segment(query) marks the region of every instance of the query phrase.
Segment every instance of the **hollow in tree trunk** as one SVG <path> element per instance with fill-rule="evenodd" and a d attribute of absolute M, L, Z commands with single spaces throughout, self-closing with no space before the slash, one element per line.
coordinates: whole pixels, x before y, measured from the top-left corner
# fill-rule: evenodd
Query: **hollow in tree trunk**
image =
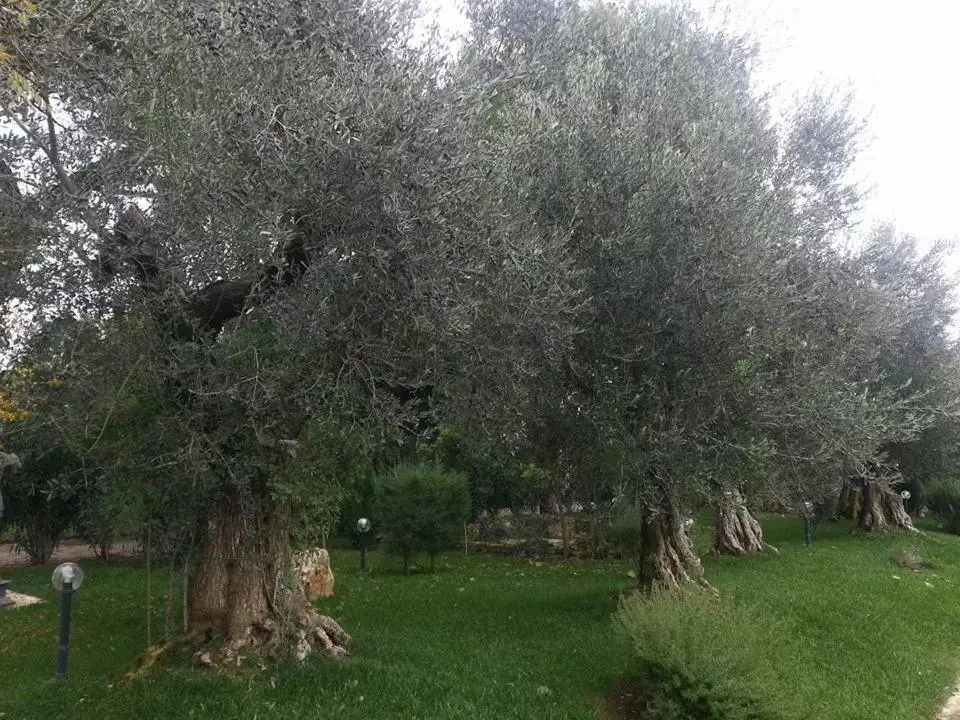
<path fill-rule="evenodd" d="M 656 586 L 677 587 L 692 583 L 707 586 L 700 560 L 694 551 L 691 539 L 683 529 L 682 519 L 673 507 L 656 513 L 646 513 L 642 521 L 640 544 L 637 556 L 637 577 L 640 590 L 646 592 Z"/>
<path fill-rule="evenodd" d="M 916 531 L 911 519 L 904 506 L 903 497 L 891 487 L 888 481 L 881 479 L 863 479 L 860 491 L 859 504 L 857 519 L 858 529 L 868 532 L 878 532 L 886 530 L 901 530 Z"/>
<path fill-rule="evenodd" d="M 310 604 L 302 583 L 297 581 L 293 572 L 292 552 L 282 509 L 269 502 L 231 498 L 219 504 L 208 524 L 205 541 L 198 564 L 192 578 L 189 599 L 190 635 L 207 640 L 220 640 L 217 652 L 199 652 L 201 664 L 221 666 L 241 664 L 245 651 L 254 651 L 272 657 L 293 655 L 298 661 L 319 650 L 340 657 L 348 655 L 350 638 L 335 621 L 316 612 Z"/>
<path fill-rule="evenodd" d="M 720 554 L 740 556 L 762 551 L 764 547 L 761 525 L 752 515 L 746 505 L 740 490 L 732 490 L 724 493 L 715 504 L 714 551 Z"/>

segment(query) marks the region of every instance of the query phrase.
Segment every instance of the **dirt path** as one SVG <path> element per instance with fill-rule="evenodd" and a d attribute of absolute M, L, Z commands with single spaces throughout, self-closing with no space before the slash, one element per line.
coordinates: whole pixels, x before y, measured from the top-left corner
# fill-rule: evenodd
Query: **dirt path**
<path fill-rule="evenodd" d="M 960 720 L 960 684 L 958 684 L 944 707 L 938 715 L 936 720 Z"/>
<path fill-rule="evenodd" d="M 95 557 L 95 553 L 84 541 L 76 539 L 62 541 L 47 564 L 56 565 L 65 562 L 76 562 Z M 0 573 L 5 568 L 30 564 L 30 558 L 23 553 L 15 552 L 13 544 L 9 542 L 2 542 L 0 546 Z M 122 542 L 114 545 L 110 557 L 129 557 L 136 553 L 136 544 L 131 542 Z"/>

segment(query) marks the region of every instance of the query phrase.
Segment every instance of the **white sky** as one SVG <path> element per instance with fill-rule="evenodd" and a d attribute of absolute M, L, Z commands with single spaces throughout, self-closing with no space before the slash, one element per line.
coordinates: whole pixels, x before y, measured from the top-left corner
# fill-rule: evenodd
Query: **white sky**
<path fill-rule="evenodd" d="M 718 7 L 727 8 L 734 26 L 750 28 L 762 39 L 770 81 L 787 98 L 815 83 L 853 89 L 859 110 L 868 120 L 867 141 L 856 174 L 871 191 L 863 221 L 893 220 L 899 229 L 927 242 L 940 238 L 960 238 L 960 182 L 956 177 L 960 170 L 960 46 L 956 36 L 960 21 L 960 4 L 942 0 L 914 0 L 908 3 L 877 0 L 733 0 L 688 0 L 691 6 L 708 14 L 723 15 Z M 436 7 L 443 26 L 462 29 L 464 23 L 455 0 L 428 0 L 428 4 Z"/>

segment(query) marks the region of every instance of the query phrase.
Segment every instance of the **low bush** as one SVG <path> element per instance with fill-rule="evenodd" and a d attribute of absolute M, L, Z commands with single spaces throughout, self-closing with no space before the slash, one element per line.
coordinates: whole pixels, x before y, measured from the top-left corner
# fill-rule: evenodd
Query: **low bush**
<path fill-rule="evenodd" d="M 64 532 L 78 520 L 83 498 L 92 480 L 92 473 L 73 452 L 60 446 L 25 455 L 21 472 L 4 475 L 0 491 L 4 496 L 4 522 L 11 530 L 15 544 L 28 555 L 32 562 L 40 564 L 47 562 L 60 542 Z"/>
<path fill-rule="evenodd" d="M 757 622 L 757 615 L 702 591 L 674 591 L 657 590 L 646 596 L 634 596 L 624 601 L 615 616 L 617 630 L 631 641 L 638 663 L 638 683 L 645 707 L 639 709 L 643 717 L 653 720 L 783 720 L 799 716 L 790 710 L 790 694 L 783 682 L 784 673 L 775 671 L 774 649 L 779 643 L 777 633 Z"/>
<path fill-rule="evenodd" d="M 432 567 L 435 554 L 456 544 L 462 539 L 463 525 L 469 514 L 470 504 L 469 484 L 465 476 L 430 466 L 399 467 L 391 473 L 376 479 L 376 507 L 387 548 L 401 557 L 404 572 L 410 574 L 412 556 L 419 551 L 429 553 Z"/>
<path fill-rule="evenodd" d="M 946 532 L 960 535 L 960 478 L 950 478 L 932 481 L 926 485 L 923 491 L 923 498 L 926 505 L 937 518 Z"/>
<path fill-rule="evenodd" d="M 890 562 L 895 565 L 904 569 L 914 572 L 921 572 L 929 567 L 924 561 L 922 556 L 916 549 L 910 548 L 902 548 L 892 551 L 889 557 Z"/>

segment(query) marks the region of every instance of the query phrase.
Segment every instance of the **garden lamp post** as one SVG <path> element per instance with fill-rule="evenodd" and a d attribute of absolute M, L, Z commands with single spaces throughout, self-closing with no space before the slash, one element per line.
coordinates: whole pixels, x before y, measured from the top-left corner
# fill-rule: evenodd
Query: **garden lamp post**
<path fill-rule="evenodd" d="M 372 524 L 369 519 L 364 517 L 357 520 L 356 528 L 359 536 L 360 556 L 360 574 L 362 578 L 366 575 L 366 553 L 369 534 Z"/>
<path fill-rule="evenodd" d="M 804 534 L 805 546 L 809 548 L 812 544 L 812 535 L 813 513 L 814 507 L 812 502 L 808 501 L 804 501 L 802 504 L 804 521 Z"/>
<path fill-rule="evenodd" d="M 55 681 L 61 681 L 66 679 L 69 648 L 70 618 L 73 593 L 82 585 L 84 577 L 82 569 L 76 563 L 63 563 L 54 570 L 51 580 L 53 585 L 61 595 L 60 629 Z"/>

